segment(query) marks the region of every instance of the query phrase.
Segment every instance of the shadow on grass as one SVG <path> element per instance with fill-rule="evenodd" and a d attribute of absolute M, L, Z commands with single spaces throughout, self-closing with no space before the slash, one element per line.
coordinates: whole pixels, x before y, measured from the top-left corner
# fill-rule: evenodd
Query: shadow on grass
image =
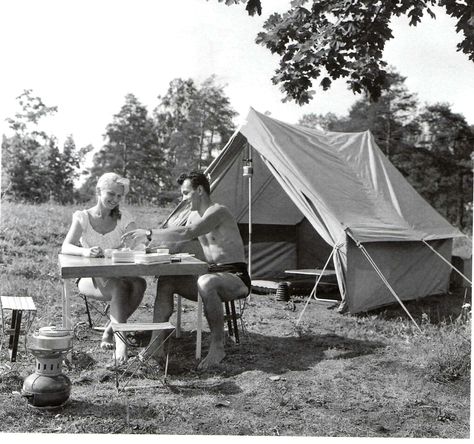
<path fill-rule="evenodd" d="M 243 337 L 240 345 L 226 345 L 226 357 L 219 365 L 203 373 L 196 370 L 197 361 L 194 359 L 195 339 L 191 333 L 183 335 L 181 339 L 173 341 L 170 359 L 169 373 L 173 377 L 196 378 L 206 378 L 213 375 L 228 377 L 251 371 L 260 371 L 274 375 L 282 374 L 288 371 L 305 371 L 309 370 L 322 360 L 335 359 L 347 359 L 370 354 L 381 347 L 385 347 L 384 343 L 378 341 L 358 340 L 332 334 L 317 335 L 307 334 L 301 337 L 284 337 L 270 336 L 249 332 Z M 208 334 L 204 334 L 202 356 L 207 354 Z M 330 350 L 330 357 L 325 353 Z"/>

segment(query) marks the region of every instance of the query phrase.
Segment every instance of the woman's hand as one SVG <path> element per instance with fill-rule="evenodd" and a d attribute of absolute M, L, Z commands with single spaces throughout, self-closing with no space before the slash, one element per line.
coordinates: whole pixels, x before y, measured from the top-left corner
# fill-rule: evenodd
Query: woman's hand
<path fill-rule="evenodd" d="M 100 257 L 104 257 L 104 253 L 101 247 L 97 246 L 96 246 L 89 248 L 85 248 L 84 251 L 83 256 L 86 257 L 96 258 Z"/>

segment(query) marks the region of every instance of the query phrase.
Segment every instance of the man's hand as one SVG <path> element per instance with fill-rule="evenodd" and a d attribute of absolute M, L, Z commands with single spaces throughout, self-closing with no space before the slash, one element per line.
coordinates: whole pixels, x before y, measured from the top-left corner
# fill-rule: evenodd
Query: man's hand
<path fill-rule="evenodd" d="M 144 229 L 136 229 L 131 231 L 124 234 L 121 238 L 121 240 L 122 244 L 130 248 L 132 248 L 139 243 L 146 243 L 147 240 L 146 235 L 146 230 Z"/>

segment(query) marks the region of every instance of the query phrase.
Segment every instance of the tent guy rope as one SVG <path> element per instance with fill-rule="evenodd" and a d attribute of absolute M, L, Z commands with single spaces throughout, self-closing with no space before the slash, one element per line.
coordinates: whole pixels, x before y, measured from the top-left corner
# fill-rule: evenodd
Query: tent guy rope
<path fill-rule="evenodd" d="M 449 266 L 465 279 L 472 287 L 472 281 L 468 278 L 459 270 L 451 263 L 448 261 L 437 251 L 423 239 L 422 242 L 429 248 L 439 257 Z"/>
<path fill-rule="evenodd" d="M 372 266 L 387 288 L 399 303 L 417 328 L 421 334 L 423 332 L 409 312 L 408 310 L 394 290 L 389 283 L 383 274 L 365 248 L 360 242 L 353 237 L 348 229 L 346 230 L 348 235 L 353 239 L 357 246 L 361 251 Z"/>

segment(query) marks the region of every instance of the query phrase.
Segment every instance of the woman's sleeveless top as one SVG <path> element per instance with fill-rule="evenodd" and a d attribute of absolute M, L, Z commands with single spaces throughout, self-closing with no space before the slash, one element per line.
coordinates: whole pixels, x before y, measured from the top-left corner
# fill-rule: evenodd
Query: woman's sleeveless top
<path fill-rule="evenodd" d="M 103 234 L 96 232 L 91 225 L 89 216 L 86 210 L 76 211 L 73 215 L 73 219 L 78 220 L 82 228 L 82 235 L 80 239 L 81 245 L 86 248 L 90 248 L 94 246 L 100 246 L 103 250 L 108 249 L 119 248 L 121 241 L 121 236 L 127 232 L 127 228 L 134 220 L 130 213 L 127 210 L 120 209 L 121 218 L 117 220 L 117 224 L 113 231 Z"/>

